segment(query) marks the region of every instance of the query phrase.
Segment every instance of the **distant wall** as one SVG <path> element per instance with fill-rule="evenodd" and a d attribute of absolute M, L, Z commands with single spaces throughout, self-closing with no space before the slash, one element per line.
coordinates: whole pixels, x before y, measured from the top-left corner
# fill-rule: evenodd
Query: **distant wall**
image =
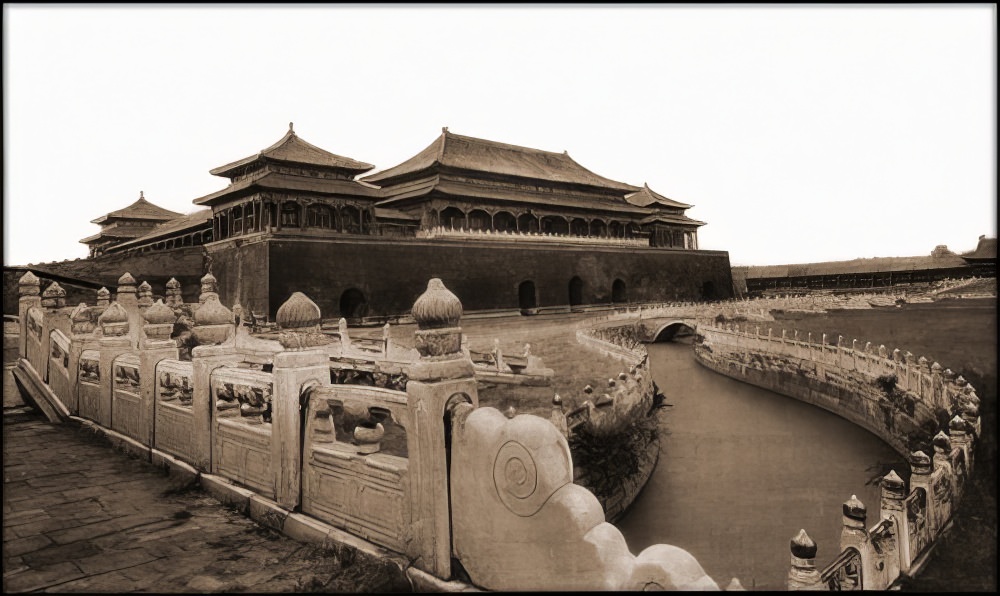
<path fill-rule="evenodd" d="M 17 314 L 17 280 L 29 270 L 41 279 L 43 288 L 56 280 L 67 292 L 66 303 L 72 305 L 93 301 L 96 289 L 105 286 L 114 293 L 118 278 L 126 271 L 132 274 L 135 279 L 150 282 L 155 295 L 162 296 L 167 281 L 173 276 L 181 283 L 182 293 L 186 302 L 196 302 L 199 291 L 199 281 L 204 272 L 204 251 L 202 246 L 180 248 L 133 255 L 113 254 L 92 258 L 4 268 L 4 314 Z"/>

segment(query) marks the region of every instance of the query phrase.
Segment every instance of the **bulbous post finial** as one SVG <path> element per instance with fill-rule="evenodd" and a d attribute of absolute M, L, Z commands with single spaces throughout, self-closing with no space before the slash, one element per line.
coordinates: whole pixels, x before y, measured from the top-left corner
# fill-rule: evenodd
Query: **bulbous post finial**
<path fill-rule="evenodd" d="M 97 298 L 96 305 L 99 307 L 107 307 L 110 303 L 110 291 L 105 287 L 101 287 L 97 293 Z"/>
<path fill-rule="evenodd" d="M 909 460 L 912 474 L 930 474 L 932 470 L 932 465 L 930 457 L 926 455 L 923 451 L 916 451 L 910 453 Z"/>
<path fill-rule="evenodd" d="M 146 323 L 144 329 L 147 339 L 154 340 L 165 340 L 169 339 L 176 319 L 173 309 L 166 305 L 161 298 L 147 308 L 143 314 L 143 317 Z"/>
<path fill-rule="evenodd" d="M 102 313 L 98 319 L 98 324 L 101 326 L 104 337 L 110 337 L 121 336 L 127 334 L 129 330 L 128 313 L 117 301 L 110 304 L 106 310 Z"/>
<path fill-rule="evenodd" d="M 217 290 L 217 280 L 211 273 L 207 273 L 200 279 L 201 286 L 199 298 L 199 303 L 204 304 L 210 296 L 218 297 Z"/>
<path fill-rule="evenodd" d="M 461 301 L 451 292 L 447 289 L 439 278 L 432 278 L 428 283 L 426 291 L 416 300 L 411 310 L 412 315 L 421 330 L 428 329 L 438 329 L 458 326 L 463 312 Z"/>
<path fill-rule="evenodd" d="M 172 307 L 179 307 L 183 302 L 180 284 L 175 278 L 171 278 L 166 284 L 165 298 L 164 301 L 167 306 Z"/>
<path fill-rule="evenodd" d="M 138 287 L 137 293 L 138 301 L 138 305 L 141 307 L 151 307 L 153 303 L 152 293 L 153 294 L 151 286 L 147 281 L 143 281 Z"/>
<path fill-rule="evenodd" d="M 57 282 L 54 282 L 46 288 L 42 294 L 41 306 L 44 308 L 48 308 L 52 309 L 64 307 L 66 292 Z"/>
<path fill-rule="evenodd" d="M 463 311 L 461 302 L 452 292 L 447 289 L 439 278 L 432 278 L 428 283 L 427 289 L 414 303 L 411 313 L 418 326 L 418 330 L 415 335 L 417 349 L 422 357 L 452 357 L 461 353 L 462 343 L 461 329 L 459 325 Z"/>
<path fill-rule="evenodd" d="M 38 277 L 34 275 L 31 271 L 27 271 L 19 280 L 18 283 L 19 297 L 25 297 L 38 296 L 40 292 L 40 281 Z"/>
<path fill-rule="evenodd" d="M 321 311 L 317 304 L 301 292 L 294 292 L 289 298 L 278 310 L 276 314 L 276 322 L 280 331 L 278 340 L 287 350 L 301 350 L 323 345 L 330 343 L 331 338 L 321 332 Z"/>
<path fill-rule="evenodd" d="M 286 330 L 318 331 L 321 319 L 321 311 L 317 304 L 301 292 L 294 292 L 284 304 L 279 307 L 275 319 L 279 329 Z"/>
<path fill-rule="evenodd" d="M 799 533 L 791 539 L 790 544 L 791 554 L 799 559 L 815 559 L 817 552 L 817 545 L 808 535 L 804 529 L 801 529 Z"/>
<path fill-rule="evenodd" d="M 71 329 L 73 334 L 80 335 L 92 332 L 94 328 L 89 309 L 86 303 L 80 303 L 73 311 L 71 315 Z"/>
<path fill-rule="evenodd" d="M 118 279 L 116 302 L 132 305 L 136 305 L 136 281 L 130 273 L 126 272 Z"/>
<path fill-rule="evenodd" d="M 854 528 L 864 529 L 867 515 L 867 510 L 863 502 L 858 499 L 856 495 L 851 495 L 851 498 L 843 504 L 843 515 L 844 525 Z"/>
<path fill-rule="evenodd" d="M 950 437 L 942 430 L 937 433 L 932 441 L 933 446 L 936 453 L 950 454 L 952 447 Z"/>
<path fill-rule="evenodd" d="M 803 529 L 790 541 L 791 561 L 786 587 L 790 590 L 816 590 L 824 588 L 819 570 L 815 568 L 815 559 L 817 552 L 817 545 Z"/>

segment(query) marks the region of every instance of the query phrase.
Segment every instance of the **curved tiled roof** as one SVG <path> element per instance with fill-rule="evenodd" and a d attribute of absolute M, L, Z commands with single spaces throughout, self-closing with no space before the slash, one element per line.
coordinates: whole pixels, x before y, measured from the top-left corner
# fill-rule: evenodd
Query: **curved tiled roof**
<path fill-rule="evenodd" d="M 156 239 L 202 226 L 212 219 L 212 209 L 201 209 L 190 214 L 185 215 L 159 225 L 145 234 L 132 240 L 119 244 L 114 247 L 115 250 L 139 245 L 150 241 Z"/>
<path fill-rule="evenodd" d="M 995 260 L 997 256 L 996 249 L 997 238 L 989 238 L 982 236 L 979 240 L 977 247 L 974 251 L 960 255 L 963 259 L 974 260 Z"/>
<path fill-rule="evenodd" d="M 357 180 L 338 180 L 318 179 L 275 173 L 269 173 L 253 178 L 246 178 L 232 183 L 226 188 L 195 199 L 191 202 L 197 205 L 213 205 L 225 202 L 232 198 L 251 193 L 254 188 L 266 188 L 280 190 L 292 190 L 370 198 L 374 199 L 379 196 L 378 188 L 370 184 Z"/>
<path fill-rule="evenodd" d="M 297 136 L 290 123 L 288 132 L 277 142 L 269 147 L 253 155 L 210 170 L 210 174 L 226 177 L 232 177 L 237 175 L 237 171 L 244 166 L 265 158 L 277 161 L 345 170 L 355 175 L 371 170 L 375 166 L 331 153 L 308 143 Z"/>
<path fill-rule="evenodd" d="M 644 218 L 638 223 L 643 224 L 651 223 L 657 221 L 674 224 L 701 226 L 706 225 L 706 222 L 701 221 L 690 218 L 684 215 L 664 213 L 657 213 Z"/>
<path fill-rule="evenodd" d="M 429 146 L 410 159 L 389 169 L 367 176 L 362 180 L 384 186 L 392 182 L 437 166 L 533 179 L 582 185 L 628 192 L 639 191 L 638 187 L 602 177 L 588 170 L 572 159 L 566 152 L 557 153 L 450 133 L 445 127 L 440 136 Z"/>
<path fill-rule="evenodd" d="M 90 223 L 101 224 L 113 219 L 169 220 L 180 216 L 183 214 L 168 210 L 153 204 L 145 200 L 140 190 L 140 198 L 130 205 L 122 209 L 111 212 L 96 219 Z"/>
<path fill-rule="evenodd" d="M 80 243 L 88 244 L 106 238 L 112 239 L 133 238 L 139 237 L 149 230 L 145 229 L 132 227 L 126 227 L 124 228 L 112 228 L 103 230 L 93 235 L 80 240 Z"/>

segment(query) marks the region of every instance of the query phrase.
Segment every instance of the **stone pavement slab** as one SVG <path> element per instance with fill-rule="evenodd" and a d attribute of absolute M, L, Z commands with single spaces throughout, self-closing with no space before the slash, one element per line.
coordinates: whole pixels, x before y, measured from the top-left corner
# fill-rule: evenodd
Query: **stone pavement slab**
<path fill-rule="evenodd" d="M 5 414 L 3 427 L 4 499 L 3 532 L 3 591 L 104 592 L 144 591 L 157 592 L 312 592 L 405 591 L 410 588 L 378 561 L 361 561 L 315 545 L 302 543 L 260 526 L 238 512 L 229 509 L 196 486 L 180 484 L 162 469 L 116 451 L 103 439 L 86 430 L 52 424 L 39 414 Z"/>

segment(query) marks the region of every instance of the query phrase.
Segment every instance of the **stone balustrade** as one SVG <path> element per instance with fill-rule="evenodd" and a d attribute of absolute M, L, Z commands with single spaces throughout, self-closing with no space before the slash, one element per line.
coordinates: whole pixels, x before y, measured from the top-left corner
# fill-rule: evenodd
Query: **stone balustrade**
<path fill-rule="evenodd" d="M 406 559 L 409 577 L 453 578 L 452 560 L 458 560 L 474 585 L 493 590 L 554 589 L 719 588 L 686 551 L 659 544 L 632 556 L 620 532 L 607 521 L 596 496 L 573 482 L 574 473 L 566 436 L 546 419 L 479 406 L 474 366 L 462 344 L 460 301 L 435 278 L 413 307 L 416 352 L 408 364 L 405 390 L 332 382 L 332 363 L 344 363 L 349 334 L 340 330 L 341 346 L 331 347 L 336 338 L 321 331 L 319 308 L 306 296 L 296 293 L 278 311 L 276 339 L 252 337 L 233 310 L 219 303 L 214 276 L 204 276 L 199 304 L 178 304 L 174 286 L 166 302 L 148 303 L 148 289 L 125 273 L 114 297 L 99 293 L 97 306 L 61 306 L 57 289 L 42 295 L 31 273 L 21 278 L 19 360 L 13 374 L 51 419 L 87 425 L 143 459 L 193 474 L 211 494 L 239 507 L 268 527 L 325 541 L 333 537 Z M 620 391 L 633 391 L 641 382 L 639 373 L 620 380 Z M 180 359 L 180 343 L 191 342 L 190 359 Z"/>
<path fill-rule="evenodd" d="M 867 509 L 855 496 L 845 502 L 840 555 L 824 569 L 817 571 L 814 560 L 816 548 L 803 529 L 793 540 L 788 589 L 888 589 L 903 575 L 912 575 L 921 565 L 933 543 L 945 529 L 956 506 L 960 503 L 966 479 L 973 469 L 975 444 L 981 432 L 978 395 L 964 378 L 926 358 L 882 346 L 836 338 L 781 330 L 780 334 L 756 324 L 725 323 L 720 326 L 700 325 L 695 351 L 698 362 L 719 373 L 825 408 L 875 433 L 909 461 L 911 470 L 909 486 L 893 470 L 882 479 L 879 515 L 875 524 L 867 528 Z M 941 429 L 931 437 L 927 428 Z"/>
<path fill-rule="evenodd" d="M 650 247 L 649 238 L 602 237 L 598 236 L 584 236 L 538 232 L 505 231 L 453 229 L 439 226 L 429 228 L 417 231 L 416 237 L 426 239 L 444 238 L 488 240 L 518 242 L 548 242 L 562 245 L 573 244 L 625 247 Z"/>

